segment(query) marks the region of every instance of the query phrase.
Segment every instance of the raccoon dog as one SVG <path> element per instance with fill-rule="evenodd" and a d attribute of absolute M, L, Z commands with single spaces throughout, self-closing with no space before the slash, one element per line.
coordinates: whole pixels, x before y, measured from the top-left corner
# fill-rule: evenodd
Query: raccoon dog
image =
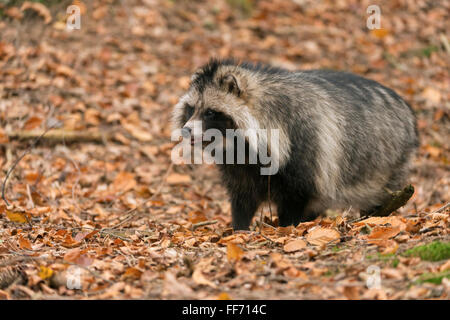
<path fill-rule="evenodd" d="M 373 213 L 389 197 L 385 189 L 398 190 L 404 186 L 410 162 L 419 143 L 415 117 L 410 106 L 393 91 L 374 81 L 349 73 L 323 70 L 291 71 L 259 64 L 237 63 L 233 60 L 212 60 L 193 75 L 188 91 L 174 108 L 173 121 L 175 128 L 182 128 L 188 134 L 192 133 L 192 120 L 202 120 L 203 130 L 214 128 L 224 132 L 228 129 L 278 129 L 279 139 L 277 146 L 268 144 L 269 152 L 279 159 L 279 171 L 272 176 L 261 175 L 261 163 L 227 164 L 218 165 L 231 200 L 232 224 L 234 229 L 248 229 L 252 219 L 259 206 L 269 198 L 268 180 L 270 183 L 270 200 L 276 204 L 280 226 L 296 225 L 300 222 L 311 220 L 326 209 L 350 207 L 357 208 L 365 215 Z M 246 140 L 247 148 L 255 147 L 254 142 Z"/>

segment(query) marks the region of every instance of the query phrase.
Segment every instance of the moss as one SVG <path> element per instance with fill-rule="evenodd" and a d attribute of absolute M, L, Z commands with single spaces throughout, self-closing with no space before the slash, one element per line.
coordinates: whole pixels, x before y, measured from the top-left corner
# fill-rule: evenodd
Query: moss
<path fill-rule="evenodd" d="M 392 267 L 395 268 L 397 267 L 400 261 L 395 254 L 384 254 L 378 253 L 375 255 L 366 255 L 366 260 L 379 260 L 386 263 L 389 262 L 390 262 Z"/>
<path fill-rule="evenodd" d="M 408 250 L 403 253 L 404 256 L 410 257 L 412 256 L 419 257 L 423 260 L 430 261 L 438 261 L 446 259 L 450 259 L 450 242 L 443 242 L 435 241 L 425 245 L 421 245 Z"/>
<path fill-rule="evenodd" d="M 435 52 L 439 50 L 440 49 L 436 46 L 432 45 L 430 46 L 429 46 L 420 50 L 420 54 L 418 55 L 426 56 L 428 59 L 431 56 L 432 52 Z"/>
<path fill-rule="evenodd" d="M 422 283 L 427 282 L 437 284 L 441 284 L 443 278 L 450 278 L 450 270 L 446 270 L 448 271 L 445 271 L 437 273 L 426 273 L 422 274 L 418 280 L 415 282 L 419 283 Z"/>

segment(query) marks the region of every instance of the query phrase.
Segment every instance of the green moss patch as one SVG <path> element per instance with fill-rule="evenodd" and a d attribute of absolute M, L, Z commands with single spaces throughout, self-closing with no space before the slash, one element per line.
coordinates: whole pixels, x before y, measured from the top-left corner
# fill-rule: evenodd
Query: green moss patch
<path fill-rule="evenodd" d="M 403 253 L 404 256 L 414 256 L 419 257 L 423 260 L 430 261 L 438 261 L 448 259 L 450 259 L 450 242 L 443 242 L 435 241 L 425 245 L 418 246 L 408 250 Z"/>
<path fill-rule="evenodd" d="M 437 284 L 441 284 L 443 278 L 450 278 L 450 270 L 446 270 L 448 271 L 445 271 L 437 273 L 425 273 L 422 275 L 420 277 L 417 281 L 419 283 L 427 282 Z"/>

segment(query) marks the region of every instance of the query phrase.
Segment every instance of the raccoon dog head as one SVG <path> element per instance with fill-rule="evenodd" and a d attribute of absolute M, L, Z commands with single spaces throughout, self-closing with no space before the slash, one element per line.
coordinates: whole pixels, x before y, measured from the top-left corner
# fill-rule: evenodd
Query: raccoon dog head
<path fill-rule="evenodd" d="M 248 118 L 254 118 L 249 116 L 248 103 L 247 80 L 243 71 L 231 61 L 221 61 L 213 60 L 198 70 L 191 78 L 191 83 L 187 93 L 183 96 L 175 107 L 173 114 L 173 123 L 174 129 L 182 128 L 182 132 L 184 136 L 190 135 L 192 140 L 201 139 L 194 130 L 195 121 L 201 121 L 203 132 L 209 129 L 219 129 L 225 137 L 225 129 L 248 129 Z"/>
<path fill-rule="evenodd" d="M 258 65 L 246 63 L 238 64 L 231 60 L 212 60 L 192 75 L 190 86 L 187 93 L 182 96 L 175 107 L 172 115 L 173 129 L 180 129 L 183 136 L 187 138 L 191 136 L 191 144 L 203 140 L 203 133 L 209 129 L 218 129 L 224 138 L 224 146 L 228 147 L 230 129 L 235 132 L 236 137 L 243 137 L 248 145 L 248 151 L 253 150 L 253 154 L 257 153 L 260 160 L 263 152 L 270 156 L 276 164 L 286 162 L 289 154 L 290 143 L 281 121 L 264 103 L 265 89 L 261 84 L 264 78 L 272 75 Z M 263 160 L 259 162 L 265 164 Z"/>

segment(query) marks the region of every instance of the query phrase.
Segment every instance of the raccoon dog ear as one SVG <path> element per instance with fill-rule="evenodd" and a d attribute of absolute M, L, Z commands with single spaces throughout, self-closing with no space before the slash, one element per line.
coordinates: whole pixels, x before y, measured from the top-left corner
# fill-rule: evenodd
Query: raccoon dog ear
<path fill-rule="evenodd" d="M 196 70 L 194 74 L 191 77 L 190 81 L 193 82 L 203 74 L 203 73 L 202 69 L 197 69 L 199 70 Z"/>
<path fill-rule="evenodd" d="M 230 74 L 226 74 L 221 78 L 219 82 L 221 87 L 229 93 L 231 93 L 239 97 L 241 93 L 241 90 L 238 84 L 238 82 L 234 75 Z"/>

